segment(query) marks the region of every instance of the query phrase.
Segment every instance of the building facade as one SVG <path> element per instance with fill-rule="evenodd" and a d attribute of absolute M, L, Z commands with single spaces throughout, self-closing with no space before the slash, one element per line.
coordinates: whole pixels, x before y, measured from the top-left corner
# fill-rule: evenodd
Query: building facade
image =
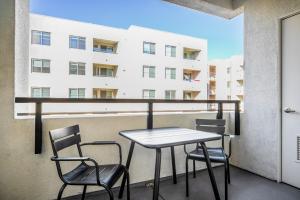
<path fill-rule="evenodd" d="M 244 100 L 244 71 L 243 56 L 233 56 L 227 59 L 221 59 L 213 60 L 209 61 L 208 70 L 208 99 L 213 100 L 217 99 L 222 100 L 240 100 L 242 110 L 244 106 L 243 104 Z M 216 105 L 210 105 L 210 109 L 216 109 Z"/>
<path fill-rule="evenodd" d="M 30 27 L 31 41 L 29 53 L 30 60 L 29 75 L 29 87 L 28 96 L 37 97 L 68 98 L 131 98 L 138 99 L 142 98 L 171 99 L 207 99 L 207 93 L 206 85 L 207 81 L 207 40 L 135 26 L 131 26 L 127 29 L 121 29 L 51 17 L 34 14 L 30 14 Z"/>

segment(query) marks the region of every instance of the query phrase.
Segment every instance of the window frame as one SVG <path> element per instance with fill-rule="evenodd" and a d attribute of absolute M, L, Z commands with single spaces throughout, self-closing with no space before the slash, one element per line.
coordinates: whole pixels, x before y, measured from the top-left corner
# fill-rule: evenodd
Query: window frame
<path fill-rule="evenodd" d="M 31 87 L 31 97 L 34 98 L 47 98 L 51 97 L 51 88 L 49 87 Z M 34 95 L 33 91 L 36 89 L 37 89 L 41 90 L 39 91 L 40 95 L 38 96 L 34 96 L 33 93 Z M 49 90 L 49 95 L 47 96 L 43 96 L 44 92 L 43 90 L 44 90 L 47 89 Z"/>
<path fill-rule="evenodd" d="M 77 62 L 69 61 L 69 75 L 73 75 L 84 76 L 86 75 L 86 63 L 82 62 Z M 71 73 L 71 67 L 72 63 L 74 65 L 76 65 L 76 73 Z M 79 67 L 83 67 L 84 69 L 84 73 L 82 74 L 79 73 L 80 69 L 79 71 Z M 84 66 L 79 66 L 82 65 Z"/>
<path fill-rule="evenodd" d="M 176 68 L 170 67 L 165 67 L 165 79 L 172 80 L 176 80 L 176 77 L 177 76 L 176 73 Z M 166 76 L 168 75 L 167 71 L 170 70 L 170 77 Z M 172 73 L 173 69 L 175 72 L 175 74 L 173 74 Z M 176 76 L 175 77 L 173 78 L 172 79 L 172 75 Z"/>
<path fill-rule="evenodd" d="M 176 99 L 176 90 L 165 90 L 165 99 L 168 100 L 172 100 Z M 169 93 L 169 98 L 167 98 L 167 93 Z"/>
<path fill-rule="evenodd" d="M 143 65 L 143 76 L 144 78 L 148 78 L 152 79 L 156 78 L 156 68 L 155 66 L 147 65 Z M 150 69 L 151 71 L 151 69 L 155 71 L 152 73 L 151 73 Z M 145 70 L 148 69 L 148 72 Z M 145 76 L 146 75 L 148 76 Z"/>
<path fill-rule="evenodd" d="M 51 72 L 51 60 L 49 59 L 43 59 L 35 58 L 31 58 L 31 73 L 41 73 L 50 74 Z M 41 67 L 34 66 L 34 61 L 41 61 L 42 63 Z M 45 67 L 44 64 L 46 61 L 49 62 L 49 67 Z M 40 71 L 35 71 L 34 68 L 40 68 Z M 43 69 L 46 69 L 44 68 L 49 68 L 49 70 L 43 71 Z"/>
<path fill-rule="evenodd" d="M 84 88 L 69 88 L 69 98 L 73 98 L 71 99 L 76 98 L 74 99 L 79 98 L 85 98 L 85 93 L 86 89 Z M 76 91 L 76 97 L 71 97 L 71 91 L 74 90 Z M 84 93 L 83 97 L 80 96 L 80 92 L 78 91 L 83 90 L 83 95 Z"/>
<path fill-rule="evenodd" d="M 155 99 L 156 94 L 156 90 L 152 89 L 143 89 L 143 94 L 142 95 L 143 99 Z M 151 97 L 150 92 L 153 92 L 154 96 L 153 94 L 153 97 Z M 148 95 L 145 95 L 146 92 L 148 92 Z"/>
<path fill-rule="evenodd" d="M 143 44 L 143 53 L 146 54 L 155 55 L 156 53 L 156 43 L 150 42 L 148 42 L 144 41 Z M 149 46 L 149 51 L 146 51 L 145 49 L 145 45 L 148 44 Z"/>
<path fill-rule="evenodd" d="M 71 49 L 75 49 L 86 50 L 86 37 L 73 35 L 69 35 L 69 48 Z M 74 39 L 76 39 L 76 44 L 73 48 L 72 43 L 73 42 L 70 42 Z M 81 41 L 84 40 L 84 48 L 81 48 L 80 41 Z"/>
<path fill-rule="evenodd" d="M 46 31 L 32 30 L 31 31 L 31 44 L 34 44 L 46 46 L 51 46 L 51 32 Z M 39 37 L 39 42 L 37 43 L 33 41 L 35 41 L 33 35 L 34 37 L 34 33 L 38 33 Z M 48 39 L 46 40 L 45 35 L 48 34 Z M 46 43 L 43 41 L 49 41 L 49 43 Z"/>
<path fill-rule="evenodd" d="M 165 56 L 170 57 L 176 57 L 176 46 L 170 45 L 165 45 Z M 167 48 L 171 48 L 170 53 L 170 55 L 167 55 Z M 175 52 L 172 51 L 172 49 L 175 49 Z M 173 54 L 174 52 L 174 56 Z"/>

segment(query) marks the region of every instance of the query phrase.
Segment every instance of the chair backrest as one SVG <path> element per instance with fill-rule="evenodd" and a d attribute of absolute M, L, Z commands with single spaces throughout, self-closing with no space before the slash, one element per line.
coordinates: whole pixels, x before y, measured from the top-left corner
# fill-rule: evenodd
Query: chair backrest
<path fill-rule="evenodd" d="M 79 143 L 81 142 L 80 132 L 79 127 L 79 125 L 76 125 L 68 127 L 52 130 L 49 133 L 52 146 L 54 155 L 57 156 L 57 152 L 68 147 L 73 146 L 71 145 L 76 145 L 78 149 L 80 156 L 82 156 L 82 155 Z"/>
<path fill-rule="evenodd" d="M 202 131 L 217 133 L 221 135 L 223 135 L 225 132 L 225 127 L 226 121 L 222 119 L 196 119 L 196 129 Z"/>
<path fill-rule="evenodd" d="M 224 149 L 224 137 L 226 121 L 222 119 L 196 119 L 196 130 L 204 131 L 207 132 L 216 133 L 222 135 L 222 146 Z"/>

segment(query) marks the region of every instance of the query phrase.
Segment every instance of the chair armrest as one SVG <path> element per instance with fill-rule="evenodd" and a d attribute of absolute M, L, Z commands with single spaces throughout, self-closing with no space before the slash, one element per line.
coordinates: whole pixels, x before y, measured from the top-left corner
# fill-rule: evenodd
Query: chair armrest
<path fill-rule="evenodd" d="M 228 158 L 230 158 L 232 154 L 232 144 L 231 139 L 236 137 L 234 136 L 236 135 L 228 134 L 224 134 L 224 136 L 229 137 L 229 147 Z"/>
<path fill-rule="evenodd" d="M 119 153 L 119 164 L 122 164 L 122 150 L 120 144 L 114 141 L 95 141 L 93 142 L 81 143 L 80 146 L 84 146 L 99 145 L 116 145 L 118 147 Z"/>
<path fill-rule="evenodd" d="M 51 157 L 51 160 L 54 161 L 88 161 L 91 159 L 88 157 Z"/>
<path fill-rule="evenodd" d="M 224 136 L 229 137 L 231 138 L 229 139 L 233 138 L 237 137 L 236 136 L 232 134 L 224 134 Z"/>
<path fill-rule="evenodd" d="M 57 157 L 53 156 L 52 158 L 51 156 L 51 160 L 56 162 L 63 161 L 80 161 L 85 162 L 83 161 L 88 161 L 92 162 L 95 166 L 96 173 L 97 183 L 100 184 L 100 180 L 99 169 L 98 164 L 95 160 L 88 157 Z"/>
<path fill-rule="evenodd" d="M 188 151 L 187 153 L 186 145 L 188 144 L 184 144 L 184 151 L 186 155 L 189 155 Z M 199 143 L 196 143 L 196 148 L 197 150 L 200 146 L 201 147 Z"/>

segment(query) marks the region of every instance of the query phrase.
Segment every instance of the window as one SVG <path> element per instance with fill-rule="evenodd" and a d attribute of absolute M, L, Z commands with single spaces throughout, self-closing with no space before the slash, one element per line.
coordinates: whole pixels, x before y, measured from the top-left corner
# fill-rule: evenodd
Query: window
<path fill-rule="evenodd" d="M 165 56 L 174 57 L 176 57 L 176 47 L 174 46 L 166 45 L 165 48 Z"/>
<path fill-rule="evenodd" d="M 101 67 L 94 67 L 93 71 L 93 75 L 95 76 L 108 77 L 114 77 L 114 70 L 113 68 Z"/>
<path fill-rule="evenodd" d="M 50 73 L 50 60 L 44 59 L 37 59 L 33 58 L 32 60 L 31 58 L 31 72 L 46 73 Z"/>
<path fill-rule="evenodd" d="M 155 43 L 148 42 L 144 42 L 143 45 L 143 53 L 150 54 L 155 54 Z"/>
<path fill-rule="evenodd" d="M 143 98 L 146 99 L 154 99 L 155 97 L 155 90 L 143 90 Z"/>
<path fill-rule="evenodd" d="M 174 90 L 166 90 L 165 93 L 165 99 L 172 100 L 170 99 L 175 99 L 176 97 L 176 91 Z"/>
<path fill-rule="evenodd" d="M 86 39 L 85 37 L 75 36 L 69 36 L 69 48 L 82 49 L 86 49 Z"/>
<path fill-rule="evenodd" d="M 100 76 L 107 77 L 113 77 L 113 69 L 109 68 L 100 68 Z"/>
<path fill-rule="evenodd" d="M 69 74 L 72 75 L 85 75 L 85 63 L 75 62 L 70 62 L 69 65 Z"/>
<path fill-rule="evenodd" d="M 165 78 L 168 79 L 176 79 L 176 68 L 165 68 Z"/>
<path fill-rule="evenodd" d="M 31 97 L 38 98 L 46 98 L 50 97 L 50 88 L 48 87 L 32 87 L 31 90 Z"/>
<path fill-rule="evenodd" d="M 70 88 L 69 91 L 69 98 L 85 98 L 85 88 Z"/>
<path fill-rule="evenodd" d="M 155 66 L 143 66 L 143 77 L 151 78 L 155 78 Z"/>
<path fill-rule="evenodd" d="M 227 67 L 227 74 L 230 74 L 231 72 L 231 68 L 229 67 Z"/>
<path fill-rule="evenodd" d="M 31 44 L 32 44 L 48 45 L 49 47 L 50 43 L 51 38 L 50 36 L 50 32 L 46 32 L 33 30 L 31 32 Z"/>

